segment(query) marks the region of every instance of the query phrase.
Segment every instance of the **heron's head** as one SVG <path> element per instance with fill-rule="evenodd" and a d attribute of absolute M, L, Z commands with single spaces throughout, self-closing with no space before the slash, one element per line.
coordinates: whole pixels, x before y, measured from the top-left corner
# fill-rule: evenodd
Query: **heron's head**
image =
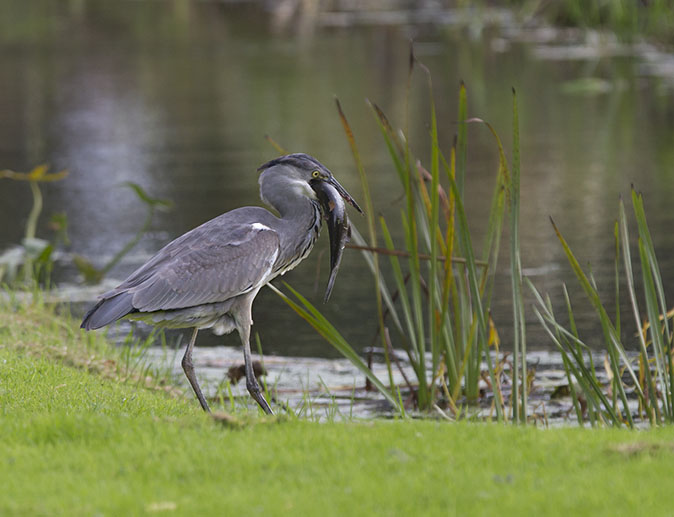
<path fill-rule="evenodd" d="M 352 233 L 344 202 L 348 202 L 362 214 L 362 211 L 356 202 L 337 181 L 329 170 L 316 159 L 306 154 L 298 153 L 279 157 L 264 164 L 257 170 L 263 172 L 260 176 L 260 190 L 263 200 L 276 208 L 283 215 L 282 207 L 287 205 L 293 196 L 304 196 L 317 201 L 327 222 L 330 240 L 330 263 L 331 269 L 324 301 L 327 301 L 332 290 L 345 245 Z"/>
<path fill-rule="evenodd" d="M 285 189 L 289 189 L 312 199 L 317 199 L 317 194 L 329 185 L 335 189 L 343 199 L 354 207 L 362 214 L 362 211 L 356 202 L 334 177 L 329 169 L 312 156 L 302 153 L 296 153 L 279 157 L 264 164 L 258 168 L 258 172 L 262 172 L 260 179 L 261 187 L 267 179 L 275 178 L 273 182 L 277 189 L 280 185 Z M 266 192 L 261 192 L 264 199 Z"/>

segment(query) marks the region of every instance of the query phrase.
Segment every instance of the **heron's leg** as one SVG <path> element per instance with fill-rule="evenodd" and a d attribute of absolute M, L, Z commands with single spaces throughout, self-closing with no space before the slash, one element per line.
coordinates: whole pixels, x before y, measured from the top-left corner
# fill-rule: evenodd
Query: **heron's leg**
<path fill-rule="evenodd" d="M 239 327 L 238 331 L 243 345 L 244 353 L 245 370 L 246 378 L 246 385 L 250 394 L 264 411 L 268 414 L 274 414 L 263 394 L 260 386 L 255 376 L 251 357 L 250 342 L 249 338 L 250 334 L 250 325 L 242 327 Z"/>
<path fill-rule="evenodd" d="M 192 352 L 196 339 L 199 328 L 195 328 L 190 341 L 187 346 L 185 353 L 182 360 L 182 366 L 185 373 L 204 411 L 211 413 L 211 411 L 201 390 L 197 381 L 192 361 Z"/>

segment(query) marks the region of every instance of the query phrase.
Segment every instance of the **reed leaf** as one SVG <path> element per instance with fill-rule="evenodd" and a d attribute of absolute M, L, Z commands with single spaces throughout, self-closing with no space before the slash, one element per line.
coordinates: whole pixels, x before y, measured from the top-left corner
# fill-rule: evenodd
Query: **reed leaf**
<path fill-rule="evenodd" d="M 613 425 L 618 426 L 622 425 L 622 420 L 614 410 L 612 403 L 608 400 L 594 374 L 586 365 L 583 356 L 582 349 L 589 349 L 582 341 L 556 321 L 553 314 L 531 281 L 525 278 L 527 284 L 537 300 L 537 305 L 534 309 L 535 315 L 560 352 L 569 362 L 569 367 L 573 376 L 579 383 L 589 401 L 598 400 L 601 406 L 609 417 Z"/>
<path fill-rule="evenodd" d="M 510 253 L 513 312 L 513 412 L 516 420 L 526 424 L 527 418 L 527 397 L 526 380 L 527 376 L 526 353 L 526 329 L 522 288 L 522 268 L 520 251 L 519 228 L 520 179 L 519 122 L 516 90 L 513 87 L 513 148 L 512 169 L 509 188 L 510 222 Z M 522 380 L 521 405 L 519 405 L 519 376 L 520 366 Z"/>
<path fill-rule="evenodd" d="M 413 361 L 416 370 L 420 373 L 419 368 L 425 368 L 425 366 L 419 362 L 419 345 L 416 341 L 416 331 L 413 319 L 412 307 L 402 269 L 398 257 L 394 256 L 390 256 L 390 260 L 402 307 L 408 335 L 412 348 L 414 352 Z M 380 217 L 380 223 L 385 243 L 388 249 L 394 249 L 393 241 L 389 230 L 384 218 Z"/>
<path fill-rule="evenodd" d="M 356 144 L 353 132 L 343 111 L 339 100 L 335 98 L 337 110 L 353 156 L 355 161 L 361 182 L 366 209 L 366 216 L 370 241 L 370 246 L 376 247 L 377 243 L 376 222 L 375 224 L 374 211 L 369 186 L 358 148 Z M 393 377 L 388 348 L 385 339 L 385 328 L 384 324 L 382 299 L 380 286 L 381 278 L 378 256 L 372 256 L 374 266 L 375 294 L 380 337 L 385 356 L 386 363 L 391 387 L 393 388 Z"/>
<path fill-rule="evenodd" d="M 457 190 L 459 195 L 463 200 L 463 195 L 465 179 L 467 158 L 467 128 L 465 122 L 467 119 L 467 95 L 465 83 L 461 80 L 459 90 L 458 119 L 458 131 L 456 148 L 457 150 L 456 178 Z"/>
<path fill-rule="evenodd" d="M 656 368 L 655 372 L 660 384 L 662 388 L 664 404 L 664 413 L 670 421 L 672 412 L 669 385 L 667 379 L 667 360 L 665 354 L 665 348 L 664 339 L 660 323 L 660 314 L 658 310 L 658 302 L 654 278 L 650 267 L 648 254 L 643 241 L 640 236 L 638 243 L 640 257 L 642 265 L 642 274 L 644 285 L 644 294 L 648 319 L 650 324 L 649 331 L 653 348 Z M 657 400 L 654 405 L 658 419 L 658 424 L 661 417 Z M 646 370 L 650 369 L 646 361 L 644 364 Z"/>
<path fill-rule="evenodd" d="M 586 276 L 564 238 L 551 218 L 554 230 L 562 245 L 573 270 L 596 311 L 601 323 L 613 371 L 614 380 L 620 379 L 621 371 L 619 364 L 620 359 L 627 366 L 629 362 L 619 337 L 600 299 L 594 283 Z M 622 382 L 615 382 L 614 385 L 621 399 L 630 427 L 634 426 L 630 412 L 624 387 Z M 635 385 L 635 389 L 642 403 L 646 403 L 645 397 L 637 378 L 632 368 L 626 368 Z"/>
<path fill-rule="evenodd" d="M 301 317 L 306 321 L 322 336 L 368 378 L 377 389 L 400 414 L 404 416 L 404 409 L 399 400 L 374 374 L 337 330 L 308 300 L 286 283 L 283 284 L 297 299 L 300 303 L 295 302 L 271 283 L 268 286 Z"/>
<path fill-rule="evenodd" d="M 380 249 L 368 246 L 365 240 L 355 226 L 351 226 L 351 238 L 354 243 L 361 248 L 361 254 L 373 275 L 378 271 L 375 267 L 374 256 L 379 253 L 372 250 L 376 250 Z M 403 327 L 390 291 L 387 285 L 386 279 L 383 275 L 379 275 L 379 288 L 383 301 L 387 308 L 396 328 L 401 333 L 403 333 Z M 353 247 L 348 244 L 347 247 Z"/>
<path fill-rule="evenodd" d="M 489 349 L 487 344 L 488 336 L 487 320 L 484 307 L 481 302 L 481 296 L 475 259 L 465 212 L 458 188 L 455 181 L 449 181 L 456 200 L 457 219 L 459 227 L 458 236 L 466 262 L 466 268 L 468 275 L 468 285 L 473 302 L 473 309 L 477 317 L 478 341 L 478 356 L 484 355 L 492 385 L 496 391 L 494 395 L 497 420 L 502 421 L 504 416 L 502 395 L 499 393 Z"/>
<path fill-rule="evenodd" d="M 633 207 L 635 214 L 635 218 L 637 222 L 640 237 L 644 242 L 644 249 L 648 258 L 647 264 L 651 269 L 659 303 L 662 314 L 666 313 L 668 309 L 666 304 L 663 286 L 653 243 L 647 223 L 642 196 L 633 187 L 632 192 Z M 663 322 L 667 342 L 672 343 L 672 337 L 667 319 L 664 317 Z"/>
<path fill-rule="evenodd" d="M 674 421 L 674 368 L 672 356 L 672 334 L 669 327 L 667 313 L 668 312 L 660 273 L 653 243 L 647 223 L 642 196 L 632 189 L 632 197 L 634 210 L 639 232 L 640 252 L 642 263 L 642 274 L 644 278 L 647 312 L 649 316 L 651 338 L 654 345 L 654 354 L 656 358 L 656 367 L 663 391 L 664 411 L 669 422 Z M 657 300 L 658 307 L 655 306 Z M 660 314 L 664 315 L 661 319 Z"/>
<path fill-rule="evenodd" d="M 631 255 L 629 244 L 629 235 L 623 199 L 619 200 L 619 229 L 621 237 L 621 244 L 624 268 L 628 294 L 636 327 L 640 329 L 641 323 L 639 308 L 635 289 Z M 638 332 L 638 337 L 642 362 L 645 366 L 643 374 L 648 392 L 648 396 L 643 405 L 644 408 L 652 424 L 657 418 L 658 404 L 656 387 L 652 376 L 650 370 L 647 366 L 649 362 L 649 356 L 645 339 L 643 332 Z"/>

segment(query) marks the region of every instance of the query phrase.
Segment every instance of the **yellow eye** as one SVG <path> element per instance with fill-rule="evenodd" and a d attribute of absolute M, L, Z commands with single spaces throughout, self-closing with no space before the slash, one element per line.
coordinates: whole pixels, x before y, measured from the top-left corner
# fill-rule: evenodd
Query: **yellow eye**
<path fill-rule="evenodd" d="M 318 178 L 320 176 L 320 172 L 317 170 L 316 170 L 312 172 L 312 177 L 314 178 Z"/>

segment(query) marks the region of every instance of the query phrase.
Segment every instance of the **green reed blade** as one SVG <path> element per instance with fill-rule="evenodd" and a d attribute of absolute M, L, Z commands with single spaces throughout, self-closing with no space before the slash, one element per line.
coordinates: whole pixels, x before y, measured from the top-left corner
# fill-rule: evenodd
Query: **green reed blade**
<path fill-rule="evenodd" d="M 449 389 L 453 391 L 460 389 L 460 377 L 457 370 L 457 362 L 462 357 L 456 347 L 454 332 L 461 330 L 452 324 L 452 320 L 449 314 L 450 301 L 453 293 L 458 294 L 454 280 L 454 270 L 452 262 L 455 236 L 455 206 L 454 193 L 449 189 L 445 219 L 446 229 L 445 234 L 445 256 L 443 280 L 442 284 L 441 317 L 444 323 L 443 334 L 443 341 L 445 349 L 445 356 L 449 382 Z M 448 177 L 454 180 L 456 176 L 456 137 L 451 148 L 450 161 L 449 165 L 442 153 L 439 153 L 441 163 Z M 454 310 L 458 319 L 458 302 L 455 296 Z"/>
<path fill-rule="evenodd" d="M 463 199 L 467 157 L 467 128 L 465 122 L 467 119 L 467 96 L 465 83 L 461 80 L 459 90 L 458 125 L 457 146 L 456 144 L 457 153 L 456 180 L 458 195 Z"/>
<path fill-rule="evenodd" d="M 563 236 L 551 219 L 552 224 L 556 234 L 562 245 L 568 260 L 575 274 L 595 309 L 600 321 L 606 341 L 615 380 L 620 379 L 621 371 L 619 365 L 619 358 L 628 366 L 629 361 L 618 335 L 601 301 L 597 291 L 590 279 L 586 276 Z M 625 408 L 626 416 L 631 426 L 633 426 L 632 416 L 630 412 L 624 387 L 622 382 L 616 382 L 616 388 Z M 641 401 L 645 404 L 645 397 L 637 378 L 632 369 L 628 368 L 627 370 L 635 385 L 635 389 Z"/>
<path fill-rule="evenodd" d="M 419 346 L 416 340 L 416 333 L 413 320 L 411 304 L 407 288 L 398 257 L 391 255 L 390 260 L 403 311 L 404 318 L 409 336 L 410 343 L 414 350 L 416 355 L 415 360 L 418 365 L 419 363 L 418 359 L 419 355 Z M 393 241 L 389 230 L 384 218 L 380 216 L 380 225 L 382 229 L 382 234 L 386 245 L 388 249 L 394 249 Z M 424 364 L 421 368 L 425 368 Z"/>
<path fill-rule="evenodd" d="M 372 111 L 375 119 L 379 127 L 392 160 L 395 166 L 396 171 L 402 184 L 405 184 L 405 166 L 402 160 L 405 152 L 391 125 L 382 110 L 377 105 L 366 99 L 366 102 Z"/>
<path fill-rule="evenodd" d="M 337 330 L 308 300 L 286 283 L 284 283 L 285 287 L 299 300 L 300 304 L 296 303 L 271 283 L 268 286 L 278 295 L 301 317 L 306 321 L 322 336 L 368 378 L 378 390 L 387 400 L 395 408 L 403 415 L 405 410 L 399 405 L 399 401 L 392 393 L 376 376 L 366 365 L 355 351 Z"/>
<path fill-rule="evenodd" d="M 635 288 L 630 247 L 629 244 L 629 235 L 626 215 L 622 197 L 619 202 L 619 226 L 621 238 L 621 245 L 623 257 L 623 264 L 627 285 L 627 292 L 629 297 L 636 328 L 641 328 L 641 321 Z M 649 398 L 645 401 L 644 407 L 651 420 L 651 424 L 653 424 L 653 412 L 649 408 L 653 408 L 656 412 L 658 407 L 657 394 L 654 381 L 651 374 L 650 368 L 645 367 L 645 374 L 646 384 L 648 391 Z M 647 346 L 643 332 L 639 331 L 638 335 L 641 355 L 644 366 L 649 364 L 649 356 Z M 649 405 L 648 400 L 652 403 Z"/>
<path fill-rule="evenodd" d="M 486 314 L 482 303 L 477 271 L 472 244 L 462 200 L 455 181 L 449 182 L 454 193 L 459 227 L 458 236 L 466 262 L 465 266 L 468 274 L 468 286 L 472 300 L 473 309 L 477 316 L 478 344 L 478 357 L 483 354 L 488 367 L 490 379 L 495 392 L 495 404 L 498 422 L 504 420 L 503 400 L 501 395 L 498 391 L 498 386 L 495 376 L 490 353 L 487 343 L 488 337 Z"/>
<path fill-rule="evenodd" d="M 387 285 L 385 276 L 380 274 L 380 279 L 379 286 L 382 298 L 384 303 L 388 309 L 392 320 L 398 332 L 403 333 L 403 327 L 390 291 Z M 365 261 L 373 275 L 376 275 L 376 271 L 373 255 L 376 253 L 366 250 L 361 250 L 361 253 Z M 351 240 L 357 245 L 366 247 L 367 243 L 355 226 L 351 226 Z"/>
<path fill-rule="evenodd" d="M 484 303 L 487 308 L 490 304 L 494 276 L 498 260 L 502 230 L 506 193 L 510 189 L 511 183 L 510 174 L 503 146 L 497 132 L 491 124 L 481 119 L 473 118 L 466 121 L 468 123 L 481 123 L 488 128 L 495 140 L 499 154 L 499 165 L 489 215 L 487 233 L 483 247 L 483 260 L 487 261 L 489 265 L 486 271 L 488 280 L 484 285 L 483 294 Z"/>
<path fill-rule="evenodd" d="M 372 201 L 368 182 L 353 132 L 340 104 L 339 100 L 335 98 L 337 110 L 358 171 L 365 200 L 366 214 L 370 244 L 373 247 L 377 247 L 377 239 L 376 226 Z M 390 358 L 388 349 L 385 339 L 385 330 L 383 314 L 383 306 L 380 286 L 381 282 L 381 273 L 379 267 L 378 255 L 372 257 L 374 265 L 375 292 L 379 330 L 380 337 L 388 371 L 390 384 L 393 390 L 393 376 Z"/>
<path fill-rule="evenodd" d="M 436 303 L 441 300 L 438 290 L 438 240 L 435 236 L 436 229 L 439 229 L 439 149 L 437 123 L 431 75 L 427 67 L 422 63 L 417 61 L 420 68 L 425 72 L 428 84 L 428 93 L 430 108 L 431 132 L 431 189 L 430 196 L 431 212 L 427 227 L 430 241 L 430 271 L 428 279 L 429 294 L 428 301 L 428 327 L 430 334 L 430 339 L 432 363 L 432 372 L 437 371 L 442 347 L 438 341 L 441 330 L 440 308 Z M 431 382 L 431 399 L 434 399 L 435 382 Z M 422 179 L 418 180 L 423 183 Z"/>
<path fill-rule="evenodd" d="M 567 378 L 570 394 L 579 425 L 582 426 L 583 420 L 583 415 L 578 403 L 574 381 L 575 377 L 572 373 L 572 363 L 568 356 L 566 353 L 562 353 L 561 355 L 565 372 Z M 570 342 L 557 330 L 555 330 L 556 338 L 563 344 L 565 348 L 570 348 Z M 547 293 L 545 301 L 548 313 L 550 314 L 552 319 L 555 319 L 552 303 L 548 294 Z"/>
<path fill-rule="evenodd" d="M 575 413 L 577 418 L 578 423 L 582 428 L 584 421 L 583 413 L 579 404 L 578 397 L 574 383 L 574 377 L 571 372 L 571 362 L 565 354 L 562 354 L 562 360 L 565 373 L 569 387 L 570 394 Z"/>
<path fill-rule="evenodd" d="M 660 323 L 660 314 L 658 310 L 658 302 L 655 284 L 644 243 L 640 236 L 638 242 L 641 263 L 642 275 L 644 286 L 644 295 L 646 303 L 646 307 L 649 323 L 649 333 L 651 337 L 651 342 L 653 346 L 656 369 L 656 375 L 662 388 L 664 400 L 664 413 L 669 421 L 672 417 L 672 410 L 670 393 L 666 370 L 667 360 L 665 356 L 665 350 L 664 339 Z M 657 400 L 654 404 L 659 421 L 660 418 Z M 648 363 L 645 363 L 645 369 L 648 369 Z"/>
<path fill-rule="evenodd" d="M 512 172 L 510 178 L 510 249 L 511 277 L 512 289 L 514 333 L 513 338 L 514 364 L 521 360 L 522 389 L 521 398 L 521 414 L 520 419 L 522 423 L 527 423 L 527 398 L 526 381 L 527 377 L 526 350 L 526 329 L 524 305 L 522 290 L 522 270 L 519 234 L 520 190 L 520 161 L 519 120 L 516 90 L 513 87 L 513 143 Z M 517 400 L 517 392 L 518 380 L 516 372 L 513 381 L 513 388 L 515 393 L 513 399 Z M 517 403 L 514 403 L 513 413 L 517 414 Z M 516 367 L 515 372 L 521 368 Z"/>
<path fill-rule="evenodd" d="M 527 277 L 524 280 L 534 295 L 538 304 L 534 309 L 537 318 L 560 352 L 569 359 L 572 373 L 583 389 L 589 402 L 595 395 L 612 421 L 613 425 L 622 425 L 622 420 L 614 410 L 610 401 L 606 398 L 601 386 L 593 373 L 585 364 L 581 350 L 589 348 L 585 344 L 555 320 L 553 315 L 549 311 L 540 294 Z M 574 345 L 565 347 L 560 339 L 557 338 L 559 334 L 566 340 Z M 554 333 L 549 325 L 556 329 Z"/>
<path fill-rule="evenodd" d="M 663 391 L 666 391 L 665 402 L 669 401 L 669 407 L 667 414 L 669 421 L 674 420 L 674 376 L 674 367 L 672 355 L 672 341 L 673 337 L 669 327 L 667 314 L 668 310 L 666 302 L 659 268 L 654 247 L 646 219 L 642 196 L 632 189 L 632 196 L 634 211 L 638 226 L 640 238 L 643 242 L 645 255 L 648 263 L 642 263 L 642 268 L 648 267 L 652 276 L 653 285 L 659 304 L 659 311 L 663 315 L 662 324 L 664 335 L 660 343 L 663 362 L 663 368 L 662 375 L 664 379 Z M 651 325 L 657 325 L 660 329 L 659 322 L 651 321 Z"/>
<path fill-rule="evenodd" d="M 402 216 L 402 224 L 405 236 L 407 248 L 411 256 L 409 260 L 410 272 L 409 282 L 412 288 L 412 312 L 414 319 L 414 326 L 416 333 L 418 359 L 420 366 L 420 371 L 424 370 L 424 374 L 419 377 L 419 406 L 425 408 L 428 401 L 427 397 L 428 389 L 427 377 L 425 373 L 425 356 L 426 348 L 424 322 L 424 315 L 421 292 L 422 292 L 422 279 L 419 266 L 419 260 L 415 229 L 415 217 L 413 215 L 410 221 L 409 212 L 403 212 Z"/>
<path fill-rule="evenodd" d="M 504 211 L 507 189 L 510 185 L 510 173 L 502 144 L 500 138 L 492 125 L 480 119 L 474 118 L 465 122 L 480 122 L 488 128 L 495 140 L 499 153 L 499 166 L 490 209 L 488 227 L 483 249 L 483 259 L 489 264 L 479 290 L 480 294 L 479 301 L 484 310 L 488 311 L 490 304 L 495 272 L 497 267 L 504 215 Z"/>
<path fill-rule="evenodd" d="M 640 235 L 644 242 L 646 251 L 648 258 L 648 264 L 651 268 L 662 314 L 666 314 L 668 309 L 665 299 L 664 291 L 657 261 L 655 250 L 647 223 L 644 207 L 642 195 L 636 192 L 633 187 L 632 194 L 633 207 Z M 672 342 L 672 337 L 667 319 L 668 318 L 664 318 L 663 323 L 668 344 Z"/>
<path fill-rule="evenodd" d="M 614 241 L 615 245 L 614 254 L 614 286 L 615 308 L 615 325 L 616 331 L 620 336 L 621 332 L 620 290 L 620 241 L 619 222 L 615 220 L 614 227 Z"/>

